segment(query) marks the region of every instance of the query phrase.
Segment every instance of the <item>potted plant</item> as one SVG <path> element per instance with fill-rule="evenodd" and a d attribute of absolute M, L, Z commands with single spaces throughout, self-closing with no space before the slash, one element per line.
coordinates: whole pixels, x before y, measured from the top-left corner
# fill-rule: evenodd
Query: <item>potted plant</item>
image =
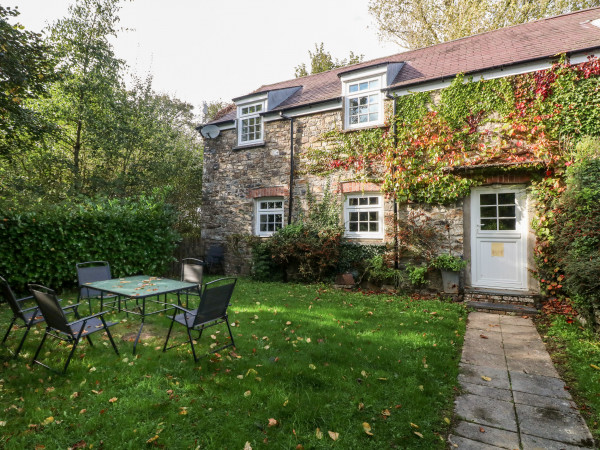
<path fill-rule="evenodd" d="M 431 266 L 441 270 L 444 292 L 449 293 L 458 293 L 459 285 L 459 272 L 466 267 L 467 261 L 458 256 L 454 256 L 448 253 L 444 253 L 435 257 L 431 262 Z"/>

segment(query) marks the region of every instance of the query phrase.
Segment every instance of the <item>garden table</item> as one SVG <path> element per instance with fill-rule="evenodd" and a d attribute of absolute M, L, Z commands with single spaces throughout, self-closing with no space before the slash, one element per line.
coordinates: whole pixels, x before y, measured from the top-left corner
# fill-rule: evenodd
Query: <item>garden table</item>
<path fill-rule="evenodd" d="M 133 354 L 136 354 L 136 347 L 143 328 L 146 316 L 164 312 L 170 309 L 167 294 L 177 294 L 177 302 L 181 305 L 179 296 L 181 292 L 192 289 L 199 290 L 199 285 L 195 283 L 181 281 L 158 277 L 153 277 L 145 275 L 118 278 L 88 283 L 86 285 L 101 292 L 101 305 L 104 293 L 118 295 L 118 311 L 129 313 L 141 316 L 141 324 L 133 346 Z M 125 302 L 125 308 L 121 308 L 121 298 L 136 300 L 137 311 L 128 309 Z M 146 311 L 146 301 L 159 304 L 164 306 L 164 308 L 150 312 Z M 160 301 L 160 295 L 164 295 L 165 302 Z M 150 297 L 157 297 L 156 301 Z M 141 306 L 138 304 L 141 300 Z"/>

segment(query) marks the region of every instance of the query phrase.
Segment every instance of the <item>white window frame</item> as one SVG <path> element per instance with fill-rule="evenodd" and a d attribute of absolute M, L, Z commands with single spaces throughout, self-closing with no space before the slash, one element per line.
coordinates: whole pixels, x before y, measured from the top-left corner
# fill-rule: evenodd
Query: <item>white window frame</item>
<path fill-rule="evenodd" d="M 264 142 L 264 121 L 262 115 L 266 110 L 266 101 L 254 101 L 238 105 L 237 110 L 237 124 L 238 146 L 246 146 Z M 260 131 L 257 136 L 253 136 L 253 139 L 248 139 L 244 140 L 244 135 L 256 134 L 255 130 L 252 132 L 248 131 L 244 133 L 245 125 L 249 128 L 257 126 L 256 121 L 258 121 L 258 126 L 260 127 Z M 254 122 L 246 125 L 244 124 L 250 121 Z"/>
<path fill-rule="evenodd" d="M 358 74 L 354 74 L 342 77 L 342 94 L 344 98 L 344 125 L 345 129 L 358 129 L 367 127 L 380 126 L 384 124 L 384 117 L 385 113 L 384 104 L 384 96 L 381 90 L 385 88 L 386 76 L 385 70 L 377 69 Z M 367 107 L 367 120 L 363 122 L 351 123 L 351 118 L 356 114 L 352 114 L 352 109 L 362 107 Z M 369 100 L 373 98 L 378 105 L 377 114 L 377 118 L 372 120 L 368 116 L 374 112 L 369 112 Z M 352 102 L 361 98 L 367 98 L 367 105 L 361 105 L 351 106 Z"/>
<path fill-rule="evenodd" d="M 384 198 L 381 193 L 373 192 L 363 192 L 365 193 L 347 194 L 344 201 L 344 218 L 345 236 L 348 238 L 371 239 L 384 239 Z M 371 223 L 375 221 L 371 220 L 370 213 L 376 212 L 378 215 L 376 220 L 378 231 L 350 231 L 353 212 L 359 214 L 358 222 L 360 227 L 360 213 L 367 213 L 368 215 L 366 222 Z M 369 204 L 371 198 L 377 198 L 377 204 Z M 359 199 L 367 199 L 365 204 L 354 204 L 362 201 Z"/>
<path fill-rule="evenodd" d="M 284 209 L 285 205 L 284 201 L 284 197 L 261 197 L 255 199 L 255 235 L 263 237 L 271 236 L 276 230 L 285 226 L 284 219 Z M 268 215 L 281 215 L 281 226 L 272 230 L 261 230 L 261 224 L 265 224 L 265 222 L 261 222 L 261 217 L 265 216 L 267 219 L 266 226 L 270 223 L 277 224 L 274 222 L 269 222 Z M 279 205 L 270 205 L 266 208 L 263 208 L 262 203 L 281 203 L 280 207 L 276 207 Z"/>

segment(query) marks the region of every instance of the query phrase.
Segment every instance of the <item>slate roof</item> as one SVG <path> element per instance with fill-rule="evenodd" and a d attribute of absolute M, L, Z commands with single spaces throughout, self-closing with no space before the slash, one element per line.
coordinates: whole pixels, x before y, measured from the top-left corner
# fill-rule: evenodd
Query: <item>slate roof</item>
<path fill-rule="evenodd" d="M 279 105 L 275 110 L 281 110 L 337 99 L 341 94 L 341 82 L 338 76 L 343 73 L 384 63 L 405 62 L 404 66 L 389 87 L 390 90 L 450 77 L 462 72 L 467 74 L 532 61 L 550 58 L 559 54 L 586 51 L 600 47 L 600 27 L 590 24 L 591 21 L 600 19 L 600 7 L 584 10 L 492 31 L 456 40 L 369 61 L 317 74 L 262 86 L 248 95 L 262 93 L 277 89 L 299 86 L 303 88 Z M 235 119 L 236 112 L 234 107 L 225 112 L 211 123 L 220 123 Z"/>

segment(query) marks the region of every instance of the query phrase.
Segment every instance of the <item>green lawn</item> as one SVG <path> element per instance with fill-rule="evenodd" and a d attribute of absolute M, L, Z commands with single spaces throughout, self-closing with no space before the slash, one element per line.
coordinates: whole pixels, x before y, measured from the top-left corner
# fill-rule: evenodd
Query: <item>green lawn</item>
<path fill-rule="evenodd" d="M 566 317 L 561 315 L 542 316 L 538 323 L 538 327 L 547 345 L 555 365 L 566 383 L 590 429 L 596 442 L 600 442 L 600 342 L 597 335 L 588 329 L 584 329 L 576 320 L 569 323 Z"/>
<path fill-rule="evenodd" d="M 1 427 L 0 448 L 68 448 L 141 448 L 145 447 L 243 449 L 247 442 L 254 448 L 366 448 L 445 448 L 444 439 L 451 419 L 467 311 L 462 304 L 416 300 L 404 297 L 350 293 L 327 287 L 255 282 L 240 279 L 229 310 L 237 348 L 194 363 L 188 345 L 161 352 L 169 323 L 166 316 L 150 316 L 144 329 L 149 335 L 138 345 L 138 355 L 132 356 L 132 337 L 140 324 L 137 317 L 111 314 L 109 319 L 123 321 L 112 329 L 121 353 L 117 358 L 105 337 L 95 334 L 95 348 L 82 341 L 66 375 L 56 375 L 41 366 L 28 366 L 43 331 L 30 335 L 18 360 L 11 359 L 7 349 L 1 349 L 4 363 L 0 371 Z M 225 325 L 212 328 L 201 338 L 199 350 L 206 352 L 210 344 L 225 341 L 227 333 Z M 56 364 L 68 353 L 66 347 L 52 347 L 41 357 Z M 2 304 L 0 318 L 3 333 L 11 316 L 6 304 Z M 21 332 L 14 332 L 8 344 L 14 348 Z M 366 433 L 364 424 L 369 424 L 371 436 Z"/>

